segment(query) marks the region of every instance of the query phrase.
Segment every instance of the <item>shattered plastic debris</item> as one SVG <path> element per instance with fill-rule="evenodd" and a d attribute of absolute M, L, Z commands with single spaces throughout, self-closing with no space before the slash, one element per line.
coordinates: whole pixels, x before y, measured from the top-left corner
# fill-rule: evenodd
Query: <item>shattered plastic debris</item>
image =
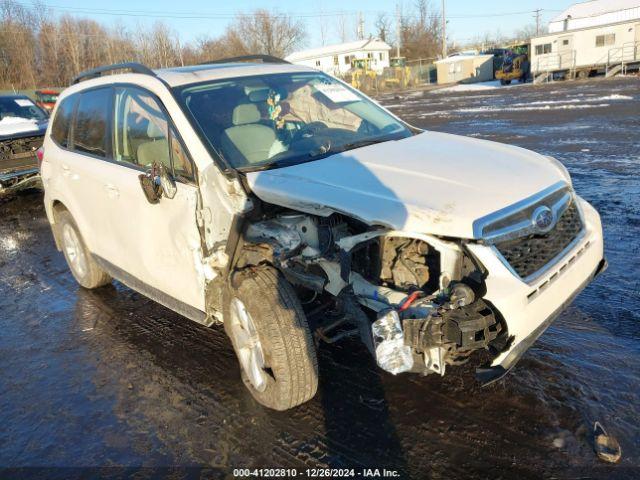
<path fill-rule="evenodd" d="M 621 453 L 621 448 L 617 440 L 613 437 L 607 434 L 604 428 L 597 420 L 594 425 L 594 449 L 600 459 L 610 463 L 616 463 L 620 461 L 622 452 Z"/>
<path fill-rule="evenodd" d="M 395 310 L 391 310 L 372 323 L 372 330 L 376 346 L 376 359 L 379 366 L 383 369 L 395 375 L 404 372 L 411 370 L 413 366 L 413 357 L 411 348 L 404 344 L 404 335 L 398 314 Z"/>

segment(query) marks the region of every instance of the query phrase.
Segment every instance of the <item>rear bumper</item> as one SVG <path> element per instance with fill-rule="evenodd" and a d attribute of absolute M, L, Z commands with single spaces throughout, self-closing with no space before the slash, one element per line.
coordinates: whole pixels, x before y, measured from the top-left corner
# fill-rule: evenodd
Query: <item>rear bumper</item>
<path fill-rule="evenodd" d="M 584 234 L 574 246 L 560 258 L 540 277 L 530 283 L 526 283 L 511 272 L 496 256 L 490 247 L 481 245 L 469 245 L 469 249 L 487 269 L 489 274 L 486 279 L 487 292 L 484 298 L 494 306 L 505 320 L 509 338 L 509 346 L 496 357 L 490 366 L 476 370 L 479 380 L 485 384 L 493 382 L 508 373 L 529 348 L 542 334 L 558 316 L 592 280 L 606 269 L 601 222 L 598 214 L 593 207 L 583 200 L 578 198 L 577 202 L 582 214 L 585 226 Z"/>

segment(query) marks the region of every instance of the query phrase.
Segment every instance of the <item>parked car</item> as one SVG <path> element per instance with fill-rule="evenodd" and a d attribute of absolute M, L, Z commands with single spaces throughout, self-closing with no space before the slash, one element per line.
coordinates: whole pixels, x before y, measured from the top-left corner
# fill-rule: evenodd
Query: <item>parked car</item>
<path fill-rule="evenodd" d="M 485 350 L 491 359 L 477 370 L 479 380 L 486 384 L 504 376 L 561 311 L 605 266 L 601 221 L 595 209 L 575 193 L 567 170 L 556 160 L 514 146 L 416 129 L 341 81 L 317 71 L 269 57 L 253 57 L 218 63 L 153 71 L 137 63 L 104 67 L 82 74 L 61 95 L 45 140 L 42 170 L 47 214 L 55 240 L 80 286 L 90 289 L 108 285 L 114 278 L 184 316 L 208 326 L 222 322 L 238 357 L 242 380 L 259 403 L 282 411 L 313 398 L 318 385 L 317 345 L 353 337 L 361 340 L 384 371 L 442 374 Z"/>
<path fill-rule="evenodd" d="M 38 181 L 38 163 L 37 152 L 43 142 L 48 122 L 48 115 L 30 99 L 23 95 L 1 95 L 0 100 L 0 193 L 13 189 L 35 185 Z"/>
<path fill-rule="evenodd" d="M 42 90 L 38 90 L 35 92 L 37 105 L 46 111 L 51 112 L 58 98 L 59 92 L 54 90 L 48 89 L 44 89 Z"/>

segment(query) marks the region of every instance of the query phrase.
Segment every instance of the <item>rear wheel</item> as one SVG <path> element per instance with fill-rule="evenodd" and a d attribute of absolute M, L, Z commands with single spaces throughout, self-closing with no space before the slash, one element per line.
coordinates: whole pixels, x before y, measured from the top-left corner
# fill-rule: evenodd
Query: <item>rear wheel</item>
<path fill-rule="evenodd" d="M 312 398 L 317 391 L 318 375 L 316 352 L 310 331 L 303 311 L 292 287 L 275 269 L 267 266 L 236 274 L 225 294 L 224 324 L 226 333 L 230 338 L 241 367 L 241 377 L 251 394 L 260 403 L 275 410 L 285 410 L 301 404 Z"/>
<path fill-rule="evenodd" d="M 67 263 L 76 281 L 83 287 L 89 289 L 93 289 L 106 285 L 111 282 L 111 278 L 95 261 L 92 255 L 88 250 L 81 236 L 78 228 L 70 213 L 64 209 L 56 215 L 56 220 L 60 244 Z"/>

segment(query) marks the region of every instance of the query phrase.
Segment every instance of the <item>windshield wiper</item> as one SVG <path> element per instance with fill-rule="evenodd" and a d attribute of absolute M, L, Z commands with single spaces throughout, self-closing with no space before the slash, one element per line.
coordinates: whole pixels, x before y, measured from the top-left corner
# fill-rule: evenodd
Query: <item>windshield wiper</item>
<path fill-rule="evenodd" d="M 325 154 L 333 154 L 365 147 L 371 145 L 393 140 L 395 135 L 386 135 L 381 137 L 366 139 L 345 144 L 338 146 L 335 148 L 330 148 Z"/>
<path fill-rule="evenodd" d="M 397 133 L 393 133 L 381 137 L 366 139 L 337 146 L 338 147 L 330 147 L 322 151 L 315 150 L 305 155 L 304 154 L 287 157 L 257 166 L 241 168 L 237 170 L 244 171 L 255 171 L 266 170 L 291 166 L 318 160 L 338 153 L 392 140 L 397 140 Z"/>

